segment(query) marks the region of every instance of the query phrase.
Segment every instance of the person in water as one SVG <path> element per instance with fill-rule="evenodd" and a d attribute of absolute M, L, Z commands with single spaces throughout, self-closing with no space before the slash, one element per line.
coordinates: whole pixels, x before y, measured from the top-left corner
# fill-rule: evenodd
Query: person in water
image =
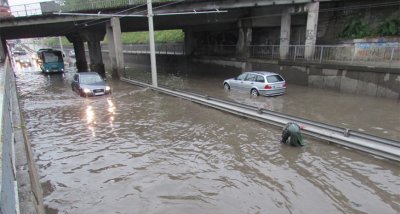
<path fill-rule="evenodd" d="M 293 122 L 288 122 L 283 129 L 281 143 L 286 144 L 284 143 L 288 143 L 292 146 L 298 147 L 300 146 L 304 146 L 305 144 L 300 130 L 303 128 L 297 124 Z"/>

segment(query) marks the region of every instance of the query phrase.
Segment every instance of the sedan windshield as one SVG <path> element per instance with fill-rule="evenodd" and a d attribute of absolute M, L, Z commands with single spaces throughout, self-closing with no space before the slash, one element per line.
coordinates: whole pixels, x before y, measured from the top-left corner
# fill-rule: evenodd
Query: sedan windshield
<path fill-rule="evenodd" d="M 80 78 L 80 83 L 83 84 L 92 84 L 96 83 L 103 82 L 102 78 L 100 76 L 96 75 L 82 75 Z"/>

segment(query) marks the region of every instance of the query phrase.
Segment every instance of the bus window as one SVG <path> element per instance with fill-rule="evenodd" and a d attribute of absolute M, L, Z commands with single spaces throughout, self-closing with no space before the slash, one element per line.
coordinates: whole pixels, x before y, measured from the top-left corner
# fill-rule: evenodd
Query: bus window
<path fill-rule="evenodd" d="M 43 61 L 47 63 L 56 62 L 60 62 L 64 61 L 62 59 L 61 53 L 57 52 L 43 52 L 43 56 L 44 60 Z"/>

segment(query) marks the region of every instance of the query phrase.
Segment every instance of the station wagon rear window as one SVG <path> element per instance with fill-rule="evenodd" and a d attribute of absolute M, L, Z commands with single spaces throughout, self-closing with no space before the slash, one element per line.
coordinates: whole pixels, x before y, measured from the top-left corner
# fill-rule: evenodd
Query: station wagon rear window
<path fill-rule="evenodd" d="M 278 75 L 270 75 L 272 76 L 267 76 L 267 81 L 270 83 L 280 82 L 284 81 L 282 77 Z"/>

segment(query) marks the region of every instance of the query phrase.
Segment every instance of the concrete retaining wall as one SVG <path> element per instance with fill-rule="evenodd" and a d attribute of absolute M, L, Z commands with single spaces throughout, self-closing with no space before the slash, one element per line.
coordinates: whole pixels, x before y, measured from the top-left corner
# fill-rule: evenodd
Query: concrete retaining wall
<path fill-rule="evenodd" d="M 269 71 L 281 74 L 286 79 L 289 84 L 294 84 L 318 88 L 328 89 L 348 93 L 387 98 L 400 100 L 400 69 L 374 68 L 356 66 L 338 65 L 310 64 L 298 62 L 269 61 L 255 60 L 250 60 L 241 66 L 243 71 L 256 70 L 260 70 Z M 224 59 L 205 59 L 195 59 L 195 61 L 223 65 L 228 65 L 234 67 L 238 67 L 238 62 Z"/>
<path fill-rule="evenodd" d="M 0 115 L 2 119 L 0 127 L 1 129 L 0 151 L 3 150 L 0 157 L 1 164 L 0 171 L 1 176 L 0 181 L 1 196 L 0 199 L 0 213 L 23 213 L 32 213 L 43 214 L 45 213 L 43 205 L 42 192 L 32 151 L 27 135 L 23 119 L 21 115 L 18 101 L 14 75 L 10 61 L 6 59 L 6 67 L 0 66 Z"/>
<path fill-rule="evenodd" d="M 400 69 L 387 69 L 383 70 L 379 69 L 368 69 L 360 67 L 346 67 L 327 65 L 298 65 L 279 63 L 278 65 L 265 63 L 251 63 L 252 70 L 266 70 L 282 74 L 287 79 L 288 83 L 298 84 L 311 87 L 327 89 L 348 93 L 395 99 L 400 99 Z"/>

